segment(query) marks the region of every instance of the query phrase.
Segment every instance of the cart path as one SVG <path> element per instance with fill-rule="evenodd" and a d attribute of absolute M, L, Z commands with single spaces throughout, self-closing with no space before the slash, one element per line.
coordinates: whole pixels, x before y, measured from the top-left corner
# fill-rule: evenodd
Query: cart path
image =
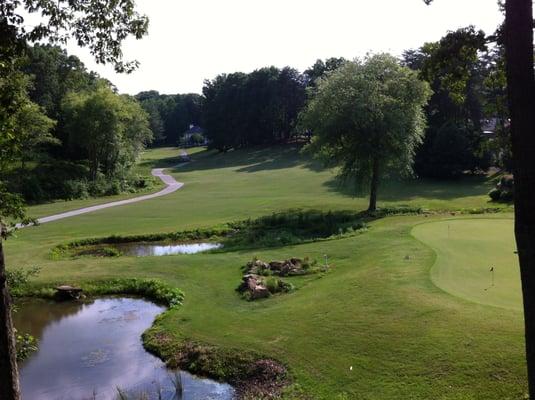
<path fill-rule="evenodd" d="M 166 186 L 165 188 L 155 193 L 132 198 L 118 201 L 111 202 L 83 208 L 62 213 L 40 218 L 36 220 L 41 224 L 75 216 L 113 207 L 125 205 L 139 202 L 167 195 L 172 193 L 184 186 L 184 183 L 178 182 L 170 175 L 168 175 L 163 172 L 165 168 L 156 168 L 151 170 L 152 175 L 159 178 Z M 182 166 L 188 163 L 184 162 L 173 167 L 173 168 Z M 24 226 L 20 224 L 16 224 L 18 228 L 23 228 Z"/>

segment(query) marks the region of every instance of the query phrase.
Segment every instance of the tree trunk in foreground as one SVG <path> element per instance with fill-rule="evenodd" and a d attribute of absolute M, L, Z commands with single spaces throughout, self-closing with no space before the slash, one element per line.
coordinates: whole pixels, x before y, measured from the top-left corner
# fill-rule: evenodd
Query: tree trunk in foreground
<path fill-rule="evenodd" d="M 514 166 L 515 192 L 515 233 L 519 259 L 523 295 L 525 327 L 526 353 L 530 399 L 535 399 L 535 84 L 533 56 L 533 21 L 532 0 L 506 0 L 506 65 L 511 125 L 511 131 Z"/>
<path fill-rule="evenodd" d="M 4 257 L 1 236 L 0 238 L 0 325 L 0 399 L 5 400 L 20 400 L 20 393 L 17 364 L 16 363 L 16 354 L 15 339 L 11 315 L 11 300 L 8 291 L 6 277 Z"/>
<path fill-rule="evenodd" d="M 370 194 L 368 211 L 376 211 L 377 205 L 377 196 L 379 181 L 379 160 L 374 158 L 372 168 L 372 175 L 370 187 Z"/>

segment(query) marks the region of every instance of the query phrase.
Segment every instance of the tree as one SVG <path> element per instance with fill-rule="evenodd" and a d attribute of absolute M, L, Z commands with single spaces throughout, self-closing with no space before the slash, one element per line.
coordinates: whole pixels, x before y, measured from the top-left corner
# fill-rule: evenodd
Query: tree
<path fill-rule="evenodd" d="M 87 93 L 72 93 L 66 96 L 63 106 L 67 128 L 70 133 L 69 140 L 69 146 L 79 148 L 78 152 L 89 161 L 91 179 L 95 180 L 100 172 L 108 177 L 117 176 L 119 172 L 127 170 L 132 166 L 139 153 L 152 138 L 152 133 L 149 127 L 148 116 L 136 100 L 127 96 L 119 96 L 106 86 L 102 86 L 95 90 Z"/>
<path fill-rule="evenodd" d="M 426 109 L 429 126 L 423 143 L 416 152 L 415 169 L 418 175 L 439 178 L 455 177 L 464 171 L 474 171 L 488 168 L 488 158 L 483 150 L 483 141 L 481 123 L 483 116 L 483 105 L 482 92 L 484 67 L 479 54 L 486 51 L 486 35 L 472 26 L 447 33 L 439 42 L 425 44 L 419 49 L 404 52 L 403 64 L 419 72 L 420 77 L 428 82 L 434 92 Z M 461 151 L 454 155 L 451 148 L 440 146 L 449 141 L 456 143 L 464 142 L 463 147 L 456 147 Z M 444 137 L 445 133 L 452 135 L 450 139 Z"/>
<path fill-rule="evenodd" d="M 416 73 L 408 68 L 401 66 L 393 56 L 386 54 L 378 54 L 364 59 L 346 63 L 328 76 L 318 81 L 317 92 L 306 107 L 301 116 L 302 129 L 311 129 L 314 134 L 310 148 L 333 164 L 341 166 L 341 177 L 353 179 L 360 185 L 366 182 L 370 184 L 369 212 L 376 210 L 378 189 L 380 178 L 392 171 L 410 172 L 416 146 L 421 143 L 425 124 L 425 117 L 422 109 L 431 93 L 428 84 L 419 80 Z"/>
<path fill-rule="evenodd" d="M 61 142 L 51 134 L 51 130 L 55 125 L 55 121 L 47 117 L 42 111 L 38 105 L 30 101 L 20 107 L 16 117 L 16 128 L 14 134 L 19 143 L 21 167 L 24 171 L 26 161 L 35 160 L 39 158 L 43 152 L 45 147 L 49 145 L 59 145 Z"/>
<path fill-rule="evenodd" d="M 344 64 L 347 60 L 342 57 L 339 58 L 333 57 L 324 60 L 319 59 L 309 68 L 304 71 L 308 85 L 314 87 L 318 79 L 324 77 Z"/>
<path fill-rule="evenodd" d="M 203 90 L 204 97 L 203 112 L 203 124 L 211 147 L 224 151 L 230 148 L 236 148 L 260 145 L 266 145 L 286 142 L 292 136 L 297 120 L 297 115 L 304 105 L 306 81 L 305 77 L 293 68 L 286 67 L 281 70 L 274 67 L 266 67 L 254 71 L 248 74 L 238 73 L 220 75 L 213 80 L 205 82 Z"/>
<path fill-rule="evenodd" d="M 16 116 L 19 106 L 28 100 L 19 70 L 20 66 L 19 60 L 23 53 L 27 41 L 36 41 L 47 38 L 54 42 L 64 43 L 69 37 L 74 38 L 80 46 L 88 47 L 98 63 L 112 63 L 118 72 L 129 72 L 137 66 L 137 62 L 125 62 L 122 58 L 121 45 L 130 34 L 139 39 L 148 31 L 148 19 L 136 12 L 134 0 L 114 1 L 53 0 L 3 0 L 0 5 L 0 166 L 10 163 L 18 149 L 16 134 L 17 121 Z M 13 329 L 11 319 L 10 301 L 7 287 L 2 242 L 9 233 L 5 222 L 7 218 L 18 219 L 24 218 L 23 205 L 20 198 L 7 192 L 4 183 L 0 180 L 0 360 L 0 398 L 7 400 L 19 400 L 20 396 Z M 41 12 L 42 22 L 28 30 L 19 11 L 21 7 L 27 12 Z"/>
<path fill-rule="evenodd" d="M 535 149 L 535 91 L 533 39 L 533 6 L 531 0 L 507 0 L 506 5 L 505 40 L 506 66 L 514 169 L 515 189 L 515 234 L 519 259 L 523 295 L 528 378 L 530 397 L 535 399 L 535 206 L 535 160 L 533 156 Z"/>

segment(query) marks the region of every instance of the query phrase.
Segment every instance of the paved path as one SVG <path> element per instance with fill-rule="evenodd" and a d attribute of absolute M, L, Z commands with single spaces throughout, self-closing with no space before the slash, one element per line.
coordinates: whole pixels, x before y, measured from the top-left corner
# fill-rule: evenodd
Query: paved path
<path fill-rule="evenodd" d="M 96 205 L 66 212 L 50 216 L 39 218 L 38 221 L 41 224 L 88 213 L 104 209 L 143 201 L 167 195 L 176 191 L 182 187 L 185 183 L 178 182 L 171 176 L 163 173 L 165 168 L 156 168 L 151 171 L 152 175 L 159 178 L 166 186 L 164 189 L 155 193 L 129 199 Z M 179 167 L 187 163 L 182 163 L 175 166 L 175 167 Z M 20 224 L 17 224 L 18 229 L 19 228 L 25 227 Z"/>

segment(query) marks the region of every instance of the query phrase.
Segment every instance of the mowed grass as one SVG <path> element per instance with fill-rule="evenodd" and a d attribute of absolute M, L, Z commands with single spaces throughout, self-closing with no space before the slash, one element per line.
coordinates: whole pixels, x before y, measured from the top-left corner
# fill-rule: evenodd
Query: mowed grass
<path fill-rule="evenodd" d="M 513 230 L 513 221 L 509 219 L 465 219 L 461 220 L 449 220 L 418 225 L 413 230 L 413 236 L 432 247 L 437 255 L 437 260 L 431 271 L 431 278 L 436 285 L 448 292 L 475 302 L 516 310 L 522 310 L 522 302 L 518 259 L 515 253 L 516 248 Z"/>
<path fill-rule="evenodd" d="M 166 171 L 185 184 L 182 189 L 166 197 L 111 210 L 106 210 L 62 222 L 62 228 L 78 236 L 101 234 L 143 233 L 149 231 L 166 231 L 187 227 L 209 226 L 233 220 L 259 216 L 291 208 L 361 210 L 367 207 L 367 191 L 356 195 L 350 185 L 341 186 L 335 178 L 335 171 L 323 168 L 320 164 L 301 154 L 298 148 L 286 146 L 229 152 L 225 154 L 193 148 L 193 161 L 185 166 L 173 168 L 181 151 L 173 147 L 146 151 L 139 166 L 147 171 L 154 167 L 171 167 Z M 383 183 L 380 189 L 379 206 L 415 206 L 436 210 L 453 210 L 486 207 L 508 207 L 501 204 L 489 203 L 487 193 L 493 186 L 493 181 L 483 176 L 447 182 L 440 182 L 421 180 L 391 180 Z M 69 209 L 69 203 L 63 202 L 56 206 L 39 206 L 29 208 L 32 216 L 42 216 L 45 209 L 49 214 Z M 76 209 L 83 203 L 76 203 Z M 78 227 L 85 228 L 79 232 Z"/>
<path fill-rule="evenodd" d="M 444 216 L 415 216 L 391 217 L 373 222 L 368 232 L 348 238 L 261 250 L 179 256 L 101 259 L 93 258 L 53 261 L 47 255 L 55 244 L 78 238 L 114 234 L 135 234 L 195 228 L 260 215 L 295 207 L 356 210 L 365 208 L 366 197 L 352 197 L 333 183 L 334 175 L 290 148 L 216 154 L 199 151 L 190 165 L 171 171 L 178 180 L 186 183 L 183 189 L 169 196 L 145 202 L 102 211 L 23 230 L 7 242 L 7 261 L 10 266 L 42 266 L 39 284 L 71 283 L 111 277 L 135 277 L 158 278 L 184 290 L 186 297 L 183 308 L 169 313 L 157 323 L 177 341 L 187 339 L 236 351 L 254 351 L 284 362 L 290 369 L 295 384 L 286 398 L 330 399 L 523 399 L 526 389 L 522 315 L 520 311 L 484 305 L 447 293 L 432 282 L 430 272 L 437 256 L 434 250 L 411 235 L 413 227 L 423 222 L 441 223 Z M 294 293 L 257 302 L 244 302 L 234 290 L 241 280 L 241 267 L 254 256 L 267 260 L 309 256 L 321 262 L 327 253 L 332 269 L 328 274 L 289 279 L 298 287 Z M 440 209 L 455 209 L 488 206 L 486 194 L 492 183 L 478 179 L 443 184 L 415 181 L 383 184 L 382 205 L 409 205 Z M 151 165 L 169 165 L 168 161 L 155 157 Z M 166 158 L 172 159 L 176 153 L 173 149 Z"/>

